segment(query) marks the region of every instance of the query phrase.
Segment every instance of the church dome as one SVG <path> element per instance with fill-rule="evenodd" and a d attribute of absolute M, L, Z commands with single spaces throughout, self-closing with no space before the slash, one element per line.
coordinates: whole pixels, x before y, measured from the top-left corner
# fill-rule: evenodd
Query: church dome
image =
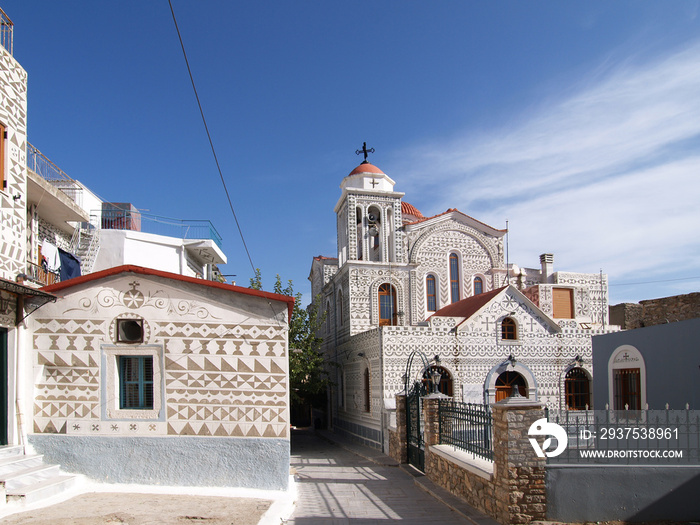
<path fill-rule="evenodd" d="M 350 172 L 348 176 L 351 176 L 364 173 L 385 174 L 378 168 L 370 163 L 365 161 L 358 166 L 351 172 Z"/>
<path fill-rule="evenodd" d="M 409 203 L 402 201 L 401 206 L 402 215 L 409 215 L 414 217 L 417 219 L 424 218 L 421 212 L 414 206 Z"/>

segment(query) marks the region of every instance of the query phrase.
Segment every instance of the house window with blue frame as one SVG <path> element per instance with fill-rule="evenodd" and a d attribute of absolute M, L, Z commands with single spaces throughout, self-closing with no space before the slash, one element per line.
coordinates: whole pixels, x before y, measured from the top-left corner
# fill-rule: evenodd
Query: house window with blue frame
<path fill-rule="evenodd" d="M 120 409 L 154 409 L 153 383 L 153 356 L 119 356 L 119 363 L 120 397 Z"/>

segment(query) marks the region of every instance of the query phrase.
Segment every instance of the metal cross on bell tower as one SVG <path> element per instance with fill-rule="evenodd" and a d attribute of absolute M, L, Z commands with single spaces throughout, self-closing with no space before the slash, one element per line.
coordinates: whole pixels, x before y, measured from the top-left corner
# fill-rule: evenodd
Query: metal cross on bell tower
<path fill-rule="evenodd" d="M 368 153 L 374 153 L 375 149 L 373 148 L 367 149 L 366 142 L 363 142 L 363 148 L 360 150 L 356 150 L 356 154 L 358 155 L 360 154 L 364 154 L 364 159 L 363 163 L 368 163 L 367 156 L 368 158 Z"/>

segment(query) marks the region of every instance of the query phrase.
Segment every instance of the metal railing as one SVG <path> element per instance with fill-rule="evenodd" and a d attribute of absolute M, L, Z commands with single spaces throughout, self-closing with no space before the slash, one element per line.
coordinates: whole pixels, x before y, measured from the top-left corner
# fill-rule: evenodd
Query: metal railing
<path fill-rule="evenodd" d="M 207 220 L 184 220 L 149 214 L 140 211 L 117 209 L 91 211 L 91 223 L 97 227 L 104 229 L 132 230 L 184 239 L 211 239 L 222 249 L 222 238 L 211 222 Z"/>
<path fill-rule="evenodd" d="M 567 464 L 571 463 L 626 464 L 661 464 L 666 465 L 687 464 L 700 465 L 700 411 L 687 409 L 683 410 L 596 410 L 545 410 L 545 417 L 565 430 L 568 442 L 565 450 L 558 456 L 548 458 L 548 463 Z"/>
<path fill-rule="evenodd" d="M 27 167 L 48 182 L 70 182 L 74 183 L 76 182 L 35 147 L 31 144 L 27 142 Z"/>
<path fill-rule="evenodd" d="M 45 286 L 60 282 L 60 276 L 58 272 L 49 271 L 36 264 L 28 262 L 26 267 L 27 271 L 27 277 L 34 282 Z"/>
<path fill-rule="evenodd" d="M 439 416 L 439 444 L 448 444 L 465 451 L 493 462 L 493 417 L 489 406 L 478 404 L 456 402 L 449 400 L 440 400 L 438 412 Z"/>
<path fill-rule="evenodd" d="M 0 45 L 8 51 L 13 56 L 13 23 L 4 11 L 0 7 Z"/>

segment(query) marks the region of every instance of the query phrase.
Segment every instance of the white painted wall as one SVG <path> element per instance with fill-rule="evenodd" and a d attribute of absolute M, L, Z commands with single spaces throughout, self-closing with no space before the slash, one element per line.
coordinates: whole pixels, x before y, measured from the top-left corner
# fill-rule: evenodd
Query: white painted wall
<path fill-rule="evenodd" d="M 185 257 L 185 250 L 182 239 L 128 230 L 117 230 L 101 229 L 100 234 L 100 248 L 92 271 L 99 271 L 118 266 L 130 264 L 188 276 L 196 277 L 195 273 L 188 267 Z M 201 265 L 201 275 L 205 275 L 205 266 Z"/>

